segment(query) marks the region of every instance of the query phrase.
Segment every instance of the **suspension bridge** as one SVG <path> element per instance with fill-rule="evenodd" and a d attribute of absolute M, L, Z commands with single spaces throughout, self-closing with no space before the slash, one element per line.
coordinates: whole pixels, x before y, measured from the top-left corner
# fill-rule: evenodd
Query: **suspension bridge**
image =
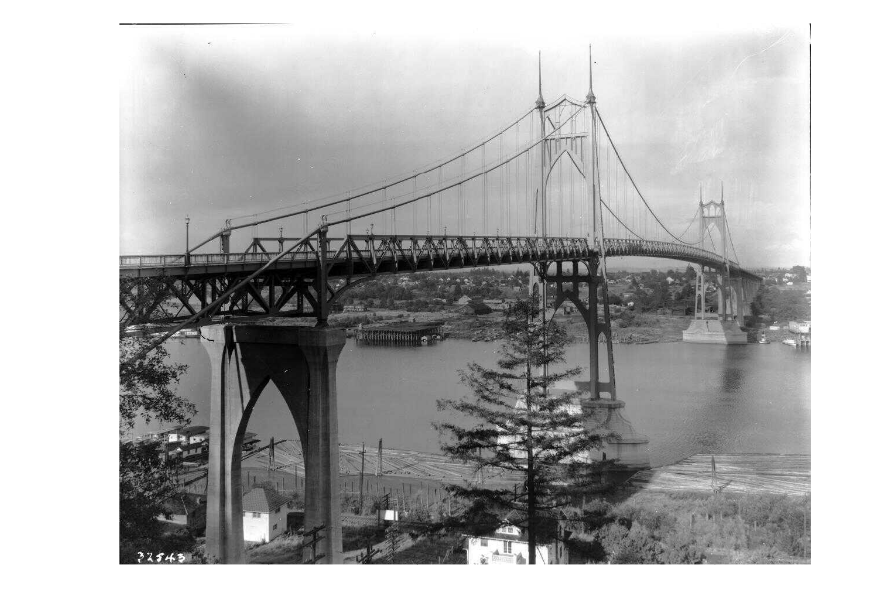
<path fill-rule="evenodd" d="M 172 327 L 144 349 L 143 353 L 190 324 L 200 324 L 212 364 L 211 446 L 206 551 L 225 563 L 243 561 L 241 537 L 240 440 L 253 406 L 266 384 L 272 380 L 290 406 L 306 456 L 306 529 L 325 525 L 324 541 L 308 552 L 339 562 L 341 552 L 335 371 L 345 335 L 327 326 L 331 308 L 347 289 L 383 274 L 530 263 L 543 305 L 555 309 L 567 300 L 577 307 L 589 333 L 588 381 L 572 382 L 602 423 L 619 422 L 622 441 L 607 446 L 611 456 L 630 466 L 643 466 L 645 442 L 619 414 L 609 310 L 607 290 L 607 257 L 650 257 L 697 263 L 695 318 L 685 336 L 686 341 L 746 343 L 740 331 L 745 307 L 762 279 L 740 265 L 727 221 L 724 198 L 686 204 L 686 213 L 695 213 L 680 226 L 666 224 L 640 189 L 607 128 L 592 91 L 591 58 L 589 92 L 583 101 L 564 95 L 546 104 L 539 82 L 536 102 L 504 127 L 455 154 L 395 178 L 327 198 L 227 220 L 223 229 L 180 254 L 120 256 L 121 325 L 163 321 Z M 316 327 L 211 324 L 221 315 L 315 317 Z M 719 293 L 718 314 L 707 313 L 706 289 L 712 283 Z M 232 252 L 230 243 L 243 236 L 245 250 Z M 606 376 L 598 366 L 601 343 L 606 356 Z M 547 299 L 549 283 L 555 287 L 555 297 Z M 260 235 L 266 227 L 278 235 Z"/>
<path fill-rule="evenodd" d="M 505 127 L 452 156 L 393 179 L 327 198 L 228 220 L 224 228 L 181 254 L 120 256 L 121 295 L 135 299 L 149 282 L 152 302 L 121 302 L 122 322 L 130 324 L 145 322 L 191 323 L 221 315 L 312 317 L 325 324 L 332 305 L 351 287 L 381 274 L 525 263 L 548 263 L 625 256 L 665 258 L 698 264 L 745 285 L 758 285 L 760 278 L 739 265 L 723 202 L 686 203 L 687 213 L 694 209 L 694 217 L 677 233 L 665 224 L 641 191 L 609 133 L 591 90 L 583 102 L 566 95 L 548 104 L 540 100 Z M 230 243 L 248 231 L 244 250 L 232 252 Z M 272 227 L 276 235 L 260 235 L 263 228 Z M 178 308 L 165 311 L 168 301 Z"/>

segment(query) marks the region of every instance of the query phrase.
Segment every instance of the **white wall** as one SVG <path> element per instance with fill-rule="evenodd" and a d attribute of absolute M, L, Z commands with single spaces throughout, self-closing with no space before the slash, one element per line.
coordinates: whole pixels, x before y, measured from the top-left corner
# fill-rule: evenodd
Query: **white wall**
<path fill-rule="evenodd" d="M 263 541 L 268 542 L 285 532 L 287 525 L 287 515 L 289 511 L 289 505 L 285 504 L 280 507 L 278 514 L 274 512 L 268 513 L 259 513 L 260 517 L 254 517 L 252 512 L 245 511 L 243 517 L 244 541 L 258 542 Z"/>
<path fill-rule="evenodd" d="M 258 542 L 269 541 L 269 519 L 270 517 L 268 513 L 254 513 L 245 511 L 243 517 L 243 535 L 244 541 Z M 254 514 L 259 514 L 259 517 L 255 517 Z"/>
<path fill-rule="evenodd" d="M 482 564 L 480 558 L 485 556 L 487 565 L 498 564 L 493 562 L 492 556 L 497 549 L 499 554 L 504 555 L 504 540 L 499 540 L 488 538 L 472 538 L 468 539 L 468 557 L 467 564 L 477 565 Z M 528 564 L 529 554 L 528 543 L 525 541 L 511 541 L 511 554 L 516 557 L 521 554 L 526 564 Z M 537 553 L 537 557 L 536 564 L 549 564 L 549 546 L 538 546 L 536 547 Z M 487 547 L 481 544 L 485 539 L 487 543 Z"/>

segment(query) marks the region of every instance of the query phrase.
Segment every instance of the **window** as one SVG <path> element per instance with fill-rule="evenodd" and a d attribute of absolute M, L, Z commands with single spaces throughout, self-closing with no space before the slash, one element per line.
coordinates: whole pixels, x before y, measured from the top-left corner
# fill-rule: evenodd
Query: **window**
<path fill-rule="evenodd" d="M 261 517 L 261 513 L 257 512 L 252 512 L 252 517 L 255 518 L 259 518 Z"/>
<path fill-rule="evenodd" d="M 483 538 L 480 543 L 482 547 L 488 547 L 488 539 L 484 538 Z"/>
<path fill-rule="evenodd" d="M 274 524 L 272 528 L 272 530 L 276 530 L 277 528 L 277 524 Z"/>
<path fill-rule="evenodd" d="M 512 551 L 512 542 L 510 541 L 504 541 L 503 544 L 503 549 L 504 553 L 510 554 Z"/>

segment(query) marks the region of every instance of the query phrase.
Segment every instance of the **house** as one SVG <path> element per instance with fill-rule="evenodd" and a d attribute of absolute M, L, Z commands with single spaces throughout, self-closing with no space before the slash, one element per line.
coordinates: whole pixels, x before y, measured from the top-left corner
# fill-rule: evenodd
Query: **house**
<path fill-rule="evenodd" d="M 207 426 L 197 425 L 172 430 L 168 432 L 166 439 L 167 442 L 194 443 L 201 442 L 208 438 L 208 433 L 209 429 Z"/>
<path fill-rule="evenodd" d="M 271 488 L 265 487 L 255 487 L 243 496 L 242 500 L 243 520 L 243 537 L 245 541 L 258 542 L 269 542 L 290 529 L 290 522 L 288 518 L 289 510 L 288 501 Z"/>
<path fill-rule="evenodd" d="M 467 541 L 467 564 L 477 565 L 528 564 L 529 554 L 528 536 L 526 531 L 515 525 L 509 520 L 505 520 L 494 532 L 476 537 L 469 537 Z M 536 543 L 536 564 L 568 564 L 568 553 L 564 541 L 565 532 L 562 523 L 558 523 L 555 540 L 547 544 Z"/>
<path fill-rule="evenodd" d="M 792 333 L 808 334 L 811 333 L 811 321 L 789 321 L 788 330 Z"/>
<path fill-rule="evenodd" d="M 208 444 L 205 442 L 199 442 L 180 446 L 182 459 L 186 459 L 201 456 L 208 451 Z"/>
<path fill-rule="evenodd" d="M 462 295 L 458 300 L 456 300 L 455 304 L 458 305 L 463 306 L 468 304 L 471 300 L 471 298 L 466 295 Z"/>

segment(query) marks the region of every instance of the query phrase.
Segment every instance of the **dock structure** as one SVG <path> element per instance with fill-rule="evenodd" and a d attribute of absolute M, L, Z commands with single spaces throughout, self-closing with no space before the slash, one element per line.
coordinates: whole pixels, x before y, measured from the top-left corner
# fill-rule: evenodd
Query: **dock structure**
<path fill-rule="evenodd" d="M 417 322 L 376 325 L 365 327 L 361 326 L 356 329 L 355 336 L 357 343 L 375 345 L 421 346 L 443 338 L 443 332 L 444 322 Z"/>
<path fill-rule="evenodd" d="M 811 473 L 810 455 L 742 454 L 697 454 L 671 465 L 640 471 L 628 480 L 629 485 L 653 492 L 693 492 L 760 493 L 802 495 L 810 493 Z"/>

